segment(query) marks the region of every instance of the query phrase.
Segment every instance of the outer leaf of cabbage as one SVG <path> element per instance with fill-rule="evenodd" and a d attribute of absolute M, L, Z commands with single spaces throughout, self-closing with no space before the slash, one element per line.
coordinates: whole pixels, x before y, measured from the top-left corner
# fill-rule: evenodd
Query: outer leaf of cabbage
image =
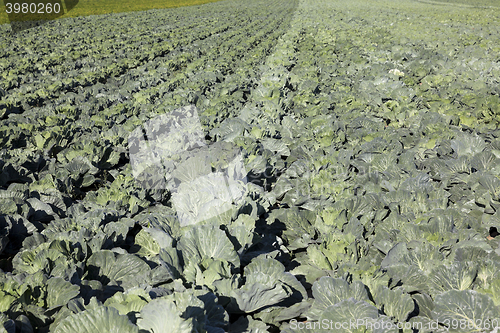
<path fill-rule="evenodd" d="M 119 254 L 115 259 L 115 253 L 108 250 L 103 250 L 93 254 L 87 261 L 87 265 L 89 268 L 89 275 L 91 279 L 99 280 L 105 284 L 109 283 L 111 281 L 115 281 L 121 284 L 125 288 L 129 288 L 145 280 L 150 270 L 149 266 L 137 256 L 129 254 Z"/>
<path fill-rule="evenodd" d="M 496 320 L 498 320 L 498 313 L 500 313 L 500 308 L 494 304 L 490 297 L 484 295 L 472 290 L 466 290 L 460 291 L 456 290 L 452 290 L 441 294 L 435 298 L 435 308 L 432 312 L 433 318 L 448 327 L 449 331 L 458 332 L 476 332 L 482 328 L 486 328 L 485 324 L 489 321 L 490 325 Z M 465 325 L 461 327 L 460 323 L 465 321 Z M 458 326 L 453 325 L 458 321 Z"/>
<path fill-rule="evenodd" d="M 400 322 L 405 322 L 409 315 L 414 309 L 414 303 L 410 295 L 398 289 L 392 290 L 384 286 L 380 286 L 376 293 L 375 300 L 377 304 L 382 306 L 384 311 L 386 315 L 396 318 Z"/>
<path fill-rule="evenodd" d="M 158 298 L 147 304 L 142 310 L 140 315 L 141 317 L 138 321 L 138 325 L 141 329 L 145 329 L 152 333 L 169 333 L 173 332 L 184 333 L 191 333 L 193 328 L 192 319 L 188 320 L 181 318 L 182 313 L 177 308 L 173 301 L 165 299 Z"/>
<path fill-rule="evenodd" d="M 291 293 L 280 284 L 277 284 L 273 286 L 267 286 L 260 283 L 253 283 L 252 285 L 247 284 L 241 288 L 233 291 L 230 296 L 233 298 L 233 303 L 228 306 L 228 311 L 239 313 L 238 312 L 250 313 L 272 305 L 276 305 L 291 295 Z"/>
<path fill-rule="evenodd" d="M 233 245 L 224 232 L 214 225 L 200 225 L 186 230 L 184 235 L 180 240 L 177 248 L 182 251 L 182 256 L 186 262 L 192 261 L 199 262 L 205 258 L 211 258 L 225 260 L 234 264 L 235 266 L 239 266 L 239 258 L 235 250 Z"/>
<path fill-rule="evenodd" d="M 59 277 L 54 277 L 49 279 L 47 283 L 47 297 L 46 301 L 49 308 L 53 308 L 59 306 L 67 304 L 69 300 L 73 298 L 78 296 L 80 292 L 80 287 L 69 282 Z"/>
<path fill-rule="evenodd" d="M 364 301 L 358 301 L 353 298 L 349 298 L 338 303 L 327 307 L 321 315 L 319 319 L 320 323 L 330 322 L 337 323 L 350 323 L 353 321 L 357 322 L 360 318 L 363 322 L 368 323 L 375 319 L 379 316 L 377 308 L 370 304 Z M 361 332 L 365 329 L 364 325 L 354 325 L 353 328 L 350 324 L 347 329 L 343 328 L 339 329 L 333 325 L 336 332 Z M 368 329 L 369 325 L 365 328 Z"/>
<path fill-rule="evenodd" d="M 54 333 L 138 333 L 138 328 L 130 322 L 128 318 L 125 316 L 120 315 L 116 309 L 102 306 L 95 309 L 83 311 L 72 315 L 61 321 L 54 331 Z"/>
<path fill-rule="evenodd" d="M 319 319 L 329 306 L 334 305 L 350 298 L 360 301 L 369 301 L 368 293 L 364 284 L 360 281 L 356 281 L 351 284 L 342 279 L 327 277 L 322 277 L 319 281 L 315 282 L 312 288 L 314 302 L 312 307 L 308 313 L 308 317 L 315 320 Z"/>

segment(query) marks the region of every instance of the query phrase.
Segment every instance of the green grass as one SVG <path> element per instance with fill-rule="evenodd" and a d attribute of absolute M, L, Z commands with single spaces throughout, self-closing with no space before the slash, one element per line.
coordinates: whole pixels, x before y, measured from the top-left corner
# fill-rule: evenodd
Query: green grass
<path fill-rule="evenodd" d="M 76 17 L 83 16 L 95 15 L 126 12 L 142 11 L 152 9 L 172 8 L 196 5 L 220 1 L 221 0 L 139 0 L 80 0 L 76 7 L 60 18 Z M 6 0 L 0 1 L 0 24 L 9 23 L 5 5 Z"/>
<path fill-rule="evenodd" d="M 497 0 L 441 0 L 415 0 L 417 1 L 431 4 L 442 5 L 449 5 L 465 7 L 486 7 L 499 8 L 500 10 L 500 2 Z"/>

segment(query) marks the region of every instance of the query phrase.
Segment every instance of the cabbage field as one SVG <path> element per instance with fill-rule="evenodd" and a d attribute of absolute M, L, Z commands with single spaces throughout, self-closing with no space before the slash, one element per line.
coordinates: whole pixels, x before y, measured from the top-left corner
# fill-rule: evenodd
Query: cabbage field
<path fill-rule="evenodd" d="M 495 1 L 335 0 L 226 0 L 198 6 L 60 19 L 12 35 L 9 24 L 0 25 L 0 332 L 123 333 L 404 332 L 498 332 L 500 325 L 500 7 Z"/>

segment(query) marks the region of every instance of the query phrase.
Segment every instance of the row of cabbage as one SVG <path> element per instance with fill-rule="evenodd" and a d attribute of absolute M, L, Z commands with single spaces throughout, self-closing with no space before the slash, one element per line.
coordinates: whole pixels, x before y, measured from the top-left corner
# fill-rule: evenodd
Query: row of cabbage
<path fill-rule="evenodd" d="M 213 46 L 213 41 L 218 37 L 238 33 L 232 28 L 252 21 L 250 13 L 233 8 L 235 14 L 227 18 L 222 25 L 217 14 L 221 6 L 214 6 L 194 14 L 184 10 L 177 13 L 158 11 L 150 11 L 139 14 L 122 14 L 100 17 L 98 24 L 91 18 L 81 18 L 71 22 L 61 21 L 53 22 L 44 31 L 46 38 L 35 38 L 31 30 L 5 39 L 2 49 L 2 83 L 6 96 L 2 104 L 3 113 L 20 113 L 27 109 L 43 106 L 47 99 L 51 100 L 70 92 L 80 94 L 79 89 L 106 82 L 108 78 L 114 77 L 142 66 L 142 70 L 150 72 L 147 76 L 153 76 L 156 68 L 160 67 L 160 73 L 165 76 L 167 71 L 173 71 L 180 68 L 200 53 Z M 136 90 L 137 77 L 122 76 L 120 84 L 125 91 Z M 192 44 L 197 51 L 184 53 L 184 57 L 180 57 L 178 52 Z M 158 27 L 158 21 L 170 23 Z M 156 75 L 158 80 L 162 80 L 164 76 Z M 67 39 L 68 34 L 73 37 Z"/>
<path fill-rule="evenodd" d="M 498 251 L 500 144 L 498 127 L 498 12 L 434 6 L 411 1 L 308 1 L 294 2 L 222 2 L 193 9 L 158 11 L 159 16 L 204 18 L 184 42 L 119 73 L 110 71 L 102 80 L 70 92 L 65 85 L 37 105 L 28 104 L 21 89 L 31 81 L 7 88 L 5 100 L 22 105 L 2 121 L 2 151 L 1 202 L 4 227 L 0 311 L 7 332 L 18 328 L 62 332 L 86 332 L 90 323 L 109 332 L 113 326 L 125 332 L 278 332 L 358 331 L 391 332 L 489 331 L 499 322 L 500 290 Z M 229 212 L 199 224 L 181 227 L 168 191 L 142 189 L 133 179 L 126 137 L 140 124 L 187 104 L 196 105 L 207 141 L 240 146 L 248 173 L 247 196 Z M 220 9 L 243 11 L 220 22 Z M 214 158 L 224 160 L 224 145 Z M 184 23 L 178 27 L 180 32 L 194 24 Z M 153 20 L 152 26 L 163 27 L 163 22 Z M 225 23 L 238 17 L 229 30 Z"/>
<path fill-rule="evenodd" d="M 4 82 L 2 133 L 2 269 L 15 275 L 2 273 L 2 321 L 6 330 L 64 331 L 85 330 L 92 321 L 104 332 L 117 328 L 124 331 L 142 329 L 158 332 L 158 327 L 172 331 L 194 330 L 223 331 L 228 327 L 228 314 L 208 290 L 185 290 L 196 281 L 184 278 L 184 270 L 163 265 L 159 252 L 173 247 L 165 244 L 149 253 L 144 252 L 151 245 L 159 246 L 148 232 L 150 226 L 166 228 L 172 213 L 166 191 L 146 191 L 135 184 L 128 161 L 127 140 L 131 130 L 149 119 L 188 103 L 197 103 L 203 111 L 202 120 L 213 127 L 221 117 L 239 112 L 258 77 L 257 68 L 271 51 L 277 38 L 285 32 L 296 2 L 275 1 L 245 4 L 236 1 L 195 8 L 89 18 L 82 23 L 77 19 L 63 21 L 14 36 L 17 47 L 29 51 L 33 43 L 54 34 L 59 23 L 75 30 L 102 24 L 93 34 L 86 30 L 88 41 L 82 44 L 84 49 L 121 49 L 121 40 L 111 45 L 99 42 L 99 34 L 106 41 L 123 31 L 145 44 L 138 48 L 134 48 L 123 58 L 143 57 L 145 49 L 163 49 L 160 53 L 134 63 L 125 73 L 106 71 L 106 64 L 90 55 L 49 65 L 50 72 L 20 74 L 19 86 Z M 78 81 L 73 88 L 63 83 L 35 103 L 28 92 L 38 88 L 54 77 L 65 79 L 65 66 L 75 66 L 76 77 L 98 72 L 98 80 Z M 163 315 L 155 320 L 143 306 L 154 298 L 171 293 L 175 288 L 183 301 L 158 300 L 180 325 L 178 329 Z M 223 231 L 212 228 L 209 233 L 199 232 L 185 238 L 198 242 L 207 237 L 215 244 L 188 245 L 194 252 L 213 251 L 218 241 L 227 246 Z M 138 312 L 130 318 L 134 325 L 116 311 L 118 304 L 127 304 L 135 297 L 143 313 L 142 322 Z M 194 269 L 201 261 L 186 253 L 179 263 Z M 50 53 L 42 49 L 34 56 L 46 59 L 61 53 L 55 45 Z M 175 30 L 165 25 L 165 19 L 174 22 L 192 22 Z M 25 71 L 9 57 L 11 70 Z M 140 30 L 158 32 L 158 36 L 141 36 Z M 68 44 L 82 42 L 75 33 L 75 40 L 60 37 Z M 54 251 L 55 244 L 66 247 L 69 252 Z M 75 316 L 60 324 L 71 313 L 80 313 L 85 317 Z M 110 63 L 120 61 L 120 56 L 112 55 Z M 128 306 L 119 313 L 133 315 Z M 192 310 L 197 319 L 181 313 Z M 154 312 L 158 307 L 152 303 L 149 309 Z M 221 10 L 227 14 L 221 23 Z M 119 274 L 112 278 L 109 269 Z M 238 232 L 247 234 L 242 225 Z M 89 275 L 94 266 L 98 271 Z"/>
<path fill-rule="evenodd" d="M 286 207 L 272 212 L 266 221 L 270 225 L 277 221 L 283 222 L 282 236 L 287 250 L 295 251 L 287 268 L 306 286 L 311 285 L 313 299 L 296 304 L 312 303 L 309 309 L 295 312 L 302 322 L 294 320 L 281 327 L 290 332 L 317 332 L 319 328 L 349 332 L 360 330 L 387 332 L 489 331 L 498 324 L 500 282 L 496 276 L 499 269 L 498 217 L 500 160 L 498 123 L 500 102 L 498 87 L 498 25 L 485 25 L 488 19 L 495 19 L 500 13 L 492 11 L 468 13 L 463 21 L 455 19 L 466 12 L 459 9 L 429 7 L 411 2 L 378 2 L 372 3 L 331 1 L 303 6 L 295 37 L 288 41 L 269 67 L 269 78 L 264 83 L 272 114 L 276 131 L 290 151 L 291 166 L 281 171 L 272 192 Z M 298 205 L 297 218 L 289 216 Z M 281 95 L 272 94 L 273 89 L 280 88 Z"/>

